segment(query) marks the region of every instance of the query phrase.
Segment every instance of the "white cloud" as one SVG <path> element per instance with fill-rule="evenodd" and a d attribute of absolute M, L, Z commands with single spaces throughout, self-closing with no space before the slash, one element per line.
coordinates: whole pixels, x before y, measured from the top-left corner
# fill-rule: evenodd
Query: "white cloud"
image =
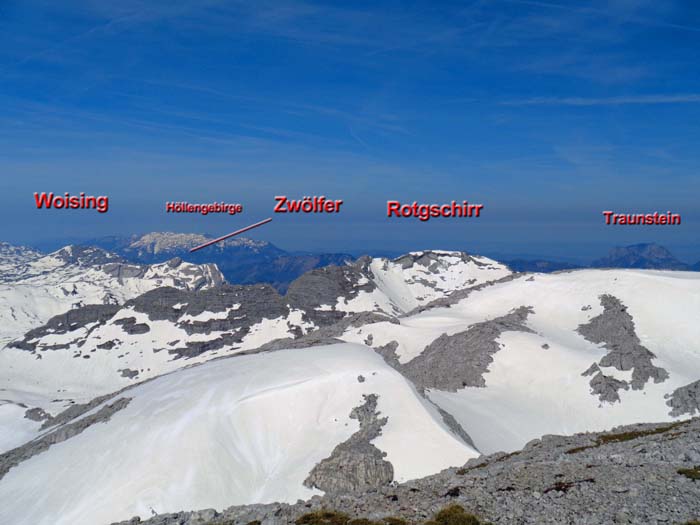
<path fill-rule="evenodd" d="M 595 98 L 579 97 L 538 97 L 500 102 L 502 105 L 519 106 L 599 106 L 632 105 L 676 104 L 700 103 L 700 94 L 691 93 L 690 94 L 633 95 Z"/>

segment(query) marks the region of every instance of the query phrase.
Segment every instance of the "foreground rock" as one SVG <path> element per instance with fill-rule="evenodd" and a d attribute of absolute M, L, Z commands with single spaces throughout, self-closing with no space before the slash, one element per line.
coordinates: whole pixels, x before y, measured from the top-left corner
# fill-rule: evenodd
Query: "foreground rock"
<path fill-rule="evenodd" d="M 609 432 L 568 436 L 547 436 L 529 443 L 523 450 L 507 455 L 500 453 L 471 460 L 463 468 L 446 470 L 439 474 L 393 487 L 378 488 L 368 492 L 318 497 L 292 505 L 273 504 L 232 507 L 220 513 L 210 509 L 157 516 L 144 522 L 136 518 L 117 525 L 146 524 L 150 525 L 247 524 L 258 522 L 264 525 L 314 522 L 301 516 L 324 509 L 342 512 L 349 516 L 376 520 L 387 517 L 401 518 L 409 523 L 422 523 L 447 506 L 457 504 L 487 522 L 515 524 L 569 523 L 602 524 L 685 524 L 700 517 L 700 417 L 682 422 L 621 427 Z"/>

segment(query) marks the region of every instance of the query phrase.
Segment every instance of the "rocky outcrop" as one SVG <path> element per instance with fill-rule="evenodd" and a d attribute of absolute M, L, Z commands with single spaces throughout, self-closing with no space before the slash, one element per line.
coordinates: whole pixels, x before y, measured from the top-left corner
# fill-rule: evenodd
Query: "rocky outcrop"
<path fill-rule="evenodd" d="M 434 308 L 445 307 L 449 307 L 465 299 L 473 293 L 495 285 L 512 281 L 525 275 L 521 273 L 513 273 L 503 277 L 471 286 L 467 288 L 456 290 L 445 297 L 441 297 L 401 315 L 401 317 L 408 317 Z"/>
<path fill-rule="evenodd" d="M 671 394 L 666 396 L 668 400 L 666 404 L 672 408 L 670 415 L 674 417 L 685 415 L 695 416 L 696 412 L 700 415 L 700 379 L 682 387 L 678 388 Z"/>
<path fill-rule="evenodd" d="M 589 322 L 578 327 L 577 332 L 590 342 L 603 345 L 608 352 L 596 365 L 597 371 L 590 383 L 593 393 L 603 402 L 619 402 L 619 390 L 630 388 L 641 391 L 650 379 L 657 383 L 665 381 L 668 377 L 668 371 L 654 365 L 652 361 L 656 356 L 642 345 L 635 331 L 634 322 L 625 305 L 617 298 L 611 295 L 606 294 L 599 297 L 604 310 L 601 314 L 593 318 Z M 632 371 L 632 378 L 630 382 L 608 378 L 600 369 L 606 367 L 613 368 L 620 371 Z M 593 375 L 593 369 L 589 368 L 583 375 Z"/>
<path fill-rule="evenodd" d="M 315 310 L 322 305 L 328 305 L 335 306 L 340 297 L 348 301 L 354 298 L 363 291 L 370 292 L 376 289 L 376 285 L 370 281 L 362 270 L 364 259 L 360 259 L 355 264 L 342 266 L 330 266 L 310 271 L 291 283 L 285 297 L 290 303 L 296 305 L 305 311 L 305 316 L 317 324 L 327 324 L 339 320 L 344 316 L 343 312 L 333 310 Z"/>
<path fill-rule="evenodd" d="M 628 390 L 629 386 L 627 382 L 619 380 L 611 376 L 605 375 L 600 369 L 598 365 L 594 363 L 589 369 L 582 373 L 582 376 L 593 376 L 589 383 L 594 394 L 598 395 L 601 402 L 605 402 L 612 403 L 620 401 L 619 390 Z"/>
<path fill-rule="evenodd" d="M 33 352 L 51 350 L 61 350 L 74 347 L 90 350 L 97 347 L 100 351 L 118 350 L 127 336 L 145 334 L 150 331 L 149 323 L 136 320 L 134 313 L 144 314 L 151 321 L 168 321 L 191 336 L 203 335 L 208 337 L 176 340 L 154 347 L 153 351 L 165 351 L 179 358 L 189 358 L 226 347 L 237 347 L 254 327 L 265 320 L 287 319 L 289 337 L 281 337 L 264 349 L 288 347 L 311 346 L 330 341 L 342 334 L 349 327 L 384 321 L 399 322 L 386 314 L 370 312 L 351 313 L 335 310 L 317 310 L 329 298 L 315 288 L 329 285 L 324 280 L 335 280 L 348 284 L 348 276 L 353 275 L 351 268 L 338 274 L 339 267 L 311 273 L 304 286 L 283 297 L 270 285 L 223 285 L 212 288 L 193 290 L 165 287 L 154 289 L 126 302 L 122 305 L 89 305 L 74 309 L 52 318 L 43 326 L 30 331 L 23 338 L 12 342 L 9 346 Z M 126 337 L 107 340 L 87 340 L 97 326 L 116 324 Z M 75 340 L 66 339 L 59 342 L 45 342 L 43 338 L 53 335 L 75 333 Z M 346 288 L 344 283 L 336 292 L 352 294 L 365 287 L 361 284 Z M 290 313 L 298 310 L 301 314 L 301 321 L 289 322 Z M 309 328 L 315 329 L 311 334 L 307 334 Z M 323 281 L 314 285 L 316 279 Z"/>
<path fill-rule="evenodd" d="M 42 422 L 47 420 L 51 418 L 50 414 L 44 411 L 41 407 L 37 407 L 26 410 L 24 417 L 27 419 L 38 422 Z"/>
<path fill-rule="evenodd" d="M 381 434 L 381 429 L 387 422 L 389 418 L 378 418 L 379 414 L 376 410 L 378 396 L 374 394 L 364 396 L 364 404 L 352 410 L 350 417 L 359 421 L 360 429 L 346 440 L 336 446 L 329 457 L 323 460 L 313 468 L 308 477 L 304 482 L 307 487 L 319 489 L 327 493 L 343 493 L 369 489 L 388 485 L 393 479 L 393 466 L 384 459 L 385 454 L 370 442 Z"/>
<path fill-rule="evenodd" d="M 71 245 L 63 248 L 57 251 L 52 254 L 55 258 L 60 260 L 67 264 L 71 264 L 83 266 L 88 266 L 103 265 L 109 263 L 123 263 L 127 261 L 115 254 L 99 248 L 90 246 Z"/>
<path fill-rule="evenodd" d="M 62 314 L 53 317 L 44 325 L 38 328 L 31 330 L 25 334 L 24 338 L 12 342 L 7 346 L 29 351 L 35 351 L 37 346 L 37 341 L 41 338 L 50 334 L 65 334 L 79 329 L 94 323 L 103 323 L 112 318 L 121 308 L 117 305 L 108 304 L 104 305 L 89 305 L 70 310 Z M 53 350 L 67 348 L 68 344 L 56 344 L 46 347 Z"/>
<path fill-rule="evenodd" d="M 465 331 L 450 335 L 443 334 L 424 349 L 422 353 L 407 363 L 398 365 L 398 370 L 407 377 L 420 389 L 435 388 L 440 390 L 454 392 L 465 387 L 484 387 L 486 384 L 484 376 L 493 360 L 492 356 L 501 348 L 497 340 L 505 331 L 533 332 L 525 324 L 526 318 L 534 311 L 529 307 L 522 306 L 501 317 L 475 324 Z M 387 350 L 380 350 L 380 353 L 385 354 Z"/>

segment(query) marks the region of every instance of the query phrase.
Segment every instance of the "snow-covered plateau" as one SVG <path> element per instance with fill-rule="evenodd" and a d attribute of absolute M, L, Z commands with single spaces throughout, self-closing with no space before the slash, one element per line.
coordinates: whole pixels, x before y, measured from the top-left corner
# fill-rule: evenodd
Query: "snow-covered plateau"
<path fill-rule="evenodd" d="M 497 261 L 457 252 L 419 251 L 392 260 L 364 257 L 350 264 L 313 269 L 293 282 L 284 296 L 268 285 L 234 286 L 225 283 L 214 265 L 187 265 L 180 261 L 148 266 L 130 266 L 107 252 L 69 247 L 50 255 L 21 258 L 10 248 L 0 284 L 2 336 L 6 346 L 0 350 L 0 502 L 0 523 L 93 525 L 173 511 L 276 501 L 291 502 L 317 494 L 376 487 L 423 477 L 483 454 L 515 450 L 541 435 L 605 430 L 623 424 L 684 419 L 700 413 L 700 273 L 645 270 L 582 270 L 549 274 L 515 274 Z"/>

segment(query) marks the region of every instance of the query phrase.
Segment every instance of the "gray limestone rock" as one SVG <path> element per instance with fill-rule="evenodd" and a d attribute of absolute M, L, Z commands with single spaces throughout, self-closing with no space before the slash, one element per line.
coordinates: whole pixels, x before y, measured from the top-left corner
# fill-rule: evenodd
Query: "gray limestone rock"
<path fill-rule="evenodd" d="M 668 400 L 666 404 L 672 408 L 670 415 L 676 417 L 686 414 L 692 416 L 697 412 L 700 414 L 700 380 L 678 388 L 671 394 L 666 396 Z"/>
<path fill-rule="evenodd" d="M 522 273 L 512 273 L 502 278 L 491 281 L 485 282 L 481 284 L 452 292 L 449 296 L 437 299 L 403 314 L 399 317 L 408 317 L 436 307 L 449 307 L 465 299 L 474 292 L 487 288 L 494 285 L 512 281 L 527 274 Z"/>
<path fill-rule="evenodd" d="M 343 318 L 345 314 L 334 309 L 328 310 L 316 310 L 322 305 L 328 305 L 335 306 L 339 297 L 347 301 L 356 297 L 362 291 L 370 292 L 377 287 L 367 278 L 363 269 L 368 264 L 369 258 L 360 258 L 354 263 L 342 266 L 329 266 L 313 270 L 303 275 L 291 283 L 285 296 L 286 301 L 305 312 L 304 318 L 319 325 L 328 325 Z"/>
<path fill-rule="evenodd" d="M 500 349 L 497 339 L 505 331 L 533 332 L 525 324 L 527 318 L 533 311 L 531 307 L 522 306 L 501 317 L 475 324 L 465 331 L 450 336 L 443 334 L 424 349 L 422 353 L 407 363 L 398 365 L 398 370 L 412 381 L 421 390 L 432 388 L 454 392 L 467 386 L 482 387 L 486 385 L 484 377 L 492 360 L 492 356 Z"/>
<path fill-rule="evenodd" d="M 63 248 L 54 253 L 54 257 L 68 264 L 77 264 L 83 266 L 88 266 L 103 265 L 111 263 L 124 263 L 125 259 L 115 254 L 99 248 L 91 246 L 70 245 Z"/>
<path fill-rule="evenodd" d="M 136 323 L 136 320 L 133 316 L 128 318 L 123 318 L 113 321 L 113 324 L 120 325 L 125 332 L 130 335 L 134 335 L 147 333 L 151 330 L 148 324 L 142 323 Z"/>
<path fill-rule="evenodd" d="M 444 422 L 450 430 L 466 443 L 476 450 L 478 450 L 472 439 L 464 429 L 454 417 L 454 416 L 441 408 L 426 396 L 423 397 L 432 404 L 433 404 L 440 414 Z"/>
<path fill-rule="evenodd" d="M 45 430 L 65 424 L 79 417 L 95 408 L 106 401 L 116 396 L 120 392 L 118 392 L 101 396 L 96 398 L 87 403 L 81 404 L 73 404 L 55 416 L 48 417 L 41 426 L 41 430 Z"/>
<path fill-rule="evenodd" d="M 382 356 L 387 363 L 394 368 L 400 371 L 403 365 L 399 362 L 397 351 L 399 345 L 397 341 L 393 340 L 388 343 L 382 346 L 374 347 L 374 349 L 378 354 Z"/>
<path fill-rule="evenodd" d="M 589 383 L 594 393 L 599 397 L 600 401 L 605 402 L 612 403 L 620 401 L 619 390 L 628 390 L 629 386 L 627 382 L 619 380 L 611 376 L 608 376 L 604 374 L 599 370 L 593 377 Z"/>
<path fill-rule="evenodd" d="M 445 507 L 456 504 L 479 517 L 485 522 L 504 525 L 523 524 L 569 524 L 608 525 L 612 523 L 658 524 L 681 524 L 700 518 L 700 484 L 680 474 L 678 469 L 698 467 L 687 451 L 700 451 L 700 417 L 685 422 L 632 425 L 601 433 L 587 433 L 568 436 L 547 436 L 530 442 L 520 451 L 509 454 L 498 453 L 473 459 L 461 468 L 450 468 L 432 476 L 403 483 L 372 487 L 363 492 L 330 493 L 293 504 L 276 503 L 235 506 L 222 510 L 206 525 L 291 525 L 304 515 L 322 510 L 343 512 L 352 518 L 363 518 L 379 521 L 387 517 L 400 518 L 409 523 L 424 523 Z M 197 514 L 193 512 L 178 512 L 144 520 L 143 525 L 190 525 Z M 133 525 L 141 522 L 132 520 L 113 525 Z"/>
<path fill-rule="evenodd" d="M 147 271 L 147 267 L 143 266 L 118 262 L 110 262 L 102 266 L 102 270 L 109 275 L 116 278 L 121 281 L 121 280 L 129 278 L 136 278 L 143 277 Z"/>
<path fill-rule="evenodd" d="M 44 325 L 28 332 L 23 339 L 11 342 L 7 346 L 34 352 L 36 349 L 36 344 L 34 341 L 49 334 L 64 334 L 79 329 L 90 323 L 103 323 L 113 317 L 120 308 L 118 305 L 107 304 L 109 305 L 89 305 L 74 309 L 62 314 L 53 317 Z M 51 345 L 48 349 L 58 349 L 65 348 L 67 345 Z"/>
<path fill-rule="evenodd" d="M 382 452 L 370 442 L 381 434 L 381 429 L 387 422 L 388 418 L 378 418 L 379 414 L 376 410 L 378 397 L 374 394 L 364 396 L 365 400 L 364 404 L 352 410 L 350 417 L 359 421 L 360 429 L 342 443 L 336 446 L 329 457 L 323 460 L 313 468 L 304 483 L 307 487 L 320 489 L 327 493 L 337 493 L 350 492 L 388 485 L 393 479 L 393 466 L 383 458 L 387 454 Z"/>
<path fill-rule="evenodd" d="M 135 378 L 139 375 L 139 371 L 138 370 L 134 370 L 127 368 L 118 370 L 119 371 L 121 376 L 124 377 L 131 379 Z"/>
<path fill-rule="evenodd" d="M 26 411 L 24 417 L 27 419 L 38 422 L 41 422 L 51 418 L 50 414 L 49 414 L 40 407 L 35 407 Z"/>
<path fill-rule="evenodd" d="M 629 385 L 626 381 L 619 381 L 600 373 L 595 375 L 591 381 L 592 393 L 598 396 L 601 401 L 613 403 L 619 400 L 618 390 L 630 387 L 635 390 L 642 390 L 650 378 L 656 383 L 666 381 L 669 372 L 652 364 L 655 355 L 642 345 L 635 331 L 634 322 L 625 305 L 617 298 L 607 293 L 599 297 L 604 310 L 601 314 L 591 319 L 588 323 L 580 325 L 577 330 L 586 340 L 598 344 L 603 344 L 608 352 L 597 364 L 597 368 L 611 367 L 621 371 L 632 371 L 632 379 Z"/>
<path fill-rule="evenodd" d="M 588 369 L 581 374 L 581 375 L 585 377 L 588 376 L 592 376 L 596 374 L 596 373 L 600 371 L 600 369 L 597 364 L 598 363 L 593 363 Z"/>

